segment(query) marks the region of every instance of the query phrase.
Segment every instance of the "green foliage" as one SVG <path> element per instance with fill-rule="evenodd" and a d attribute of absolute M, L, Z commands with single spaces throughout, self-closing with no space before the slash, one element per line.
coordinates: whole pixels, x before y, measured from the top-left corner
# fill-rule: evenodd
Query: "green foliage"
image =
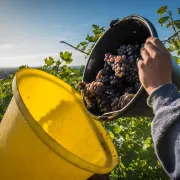
<path fill-rule="evenodd" d="M 161 26 L 166 25 L 166 28 L 168 28 L 172 29 L 174 33 L 173 34 L 170 38 L 169 37 L 167 41 L 168 43 L 168 50 L 177 54 L 174 59 L 175 59 L 177 63 L 180 63 L 178 55 L 179 57 L 180 55 L 180 35 L 179 37 L 180 31 L 180 20 L 176 19 L 176 20 L 173 19 L 172 12 L 170 11 L 168 11 L 168 7 L 166 6 L 161 6 L 157 11 L 157 12 L 160 16 L 159 20 L 158 21 Z M 180 8 L 177 8 L 179 14 Z M 162 18 L 162 15 L 166 15 L 164 16 Z"/>
<path fill-rule="evenodd" d="M 152 119 L 146 118 L 120 118 L 114 122 L 108 123 L 103 123 L 104 126 L 109 133 L 115 145 L 119 155 L 120 162 L 116 168 L 112 171 L 111 175 L 111 179 L 115 180 L 118 179 L 162 179 L 164 180 L 169 179 L 162 168 L 155 155 L 151 136 L 150 127 Z"/>
<path fill-rule="evenodd" d="M 178 29 L 180 29 L 180 20 L 175 20 L 174 23 L 175 27 Z"/>
<path fill-rule="evenodd" d="M 23 66 L 18 67 L 18 70 L 25 69 L 23 68 L 28 68 L 30 66 L 26 65 L 21 65 Z"/>
<path fill-rule="evenodd" d="M 53 65 L 54 61 L 52 57 L 48 57 L 50 58 L 47 58 L 44 60 L 46 65 L 49 66 Z"/>
<path fill-rule="evenodd" d="M 168 21 L 170 17 L 168 16 L 163 16 L 165 17 L 161 17 L 158 21 L 161 26 L 163 26 L 165 22 L 167 22 Z"/>
<path fill-rule="evenodd" d="M 174 24 L 172 22 L 168 22 L 166 26 L 166 28 L 168 28 Z M 159 20 L 158 21 L 159 23 Z"/>
<path fill-rule="evenodd" d="M 60 55 L 61 59 L 65 61 L 67 63 L 65 64 L 69 64 L 73 61 L 72 57 L 72 53 L 70 53 L 67 51 L 63 52 L 60 52 Z"/>
<path fill-rule="evenodd" d="M 166 6 L 161 6 L 157 11 L 157 13 L 161 16 L 167 11 L 168 7 Z"/>
<path fill-rule="evenodd" d="M 9 78 L 4 79 L 0 80 L 0 121 L 1 121 L 9 103 L 12 97 L 12 87 L 11 89 L 12 84 L 12 80 L 14 76 L 12 75 L 10 75 Z"/>
<path fill-rule="evenodd" d="M 176 56 L 173 56 L 174 60 L 175 59 L 178 64 L 180 64 L 180 58 Z"/>
<path fill-rule="evenodd" d="M 87 51 L 88 56 L 89 55 L 93 48 L 95 44 L 102 35 L 104 32 L 105 31 L 104 27 L 100 27 L 100 26 L 93 24 L 92 26 L 93 30 L 92 31 L 92 35 L 87 34 L 86 39 L 85 37 L 85 41 L 80 42 L 77 46 L 77 48 L 79 48 L 83 51 Z"/>
<path fill-rule="evenodd" d="M 39 68 L 39 69 L 47 72 L 55 76 L 69 84 L 75 89 L 78 91 L 77 87 L 76 86 L 78 82 L 82 80 L 82 76 L 84 71 L 85 66 L 81 66 L 78 70 L 78 68 L 74 68 L 66 65 L 69 64 L 73 61 L 72 57 L 72 53 L 65 51 L 67 52 L 60 52 L 60 57 L 62 58 L 55 61 L 52 57 L 50 61 L 47 58 L 43 61 L 45 61 L 45 65 Z"/>
<path fill-rule="evenodd" d="M 120 118 L 110 123 L 103 123 L 103 125 L 109 134 L 113 141 L 116 147 L 117 151 L 119 155 L 119 163 L 115 169 L 111 173 L 110 177 L 112 180 L 125 179 L 152 179 L 164 180 L 169 179 L 165 173 L 155 155 L 151 136 L 150 127 L 152 120 L 147 118 Z M 44 61 L 44 65 L 38 68 L 39 69 L 49 73 L 66 82 L 76 89 L 76 86 L 79 81 L 81 81 L 84 69 L 83 65 L 79 69 L 68 66 L 73 61 L 72 57 L 72 53 L 67 51 L 65 52 L 60 52 L 59 59 L 55 60 L 51 57 L 46 58 Z M 168 11 L 168 6 L 163 6 L 156 11 L 160 16 L 159 22 L 161 26 L 165 24 L 167 28 L 172 28 L 175 34 L 173 37 L 168 40 L 168 48 L 170 52 L 177 53 L 177 56 L 173 56 L 178 63 L 180 63 L 180 58 L 178 57 L 180 54 L 180 43 L 178 35 L 179 25 L 179 20 L 173 20 L 171 11 Z M 12 92 L 11 87 L 14 76 L 10 74 L 9 78 L 4 79 L 0 80 L 0 119 L 2 119 L 4 113 L 12 97 Z M 80 42 L 76 47 L 90 54 L 95 44 L 105 31 L 103 27 L 93 24 L 92 27 L 92 34 L 87 35 L 84 41 Z M 27 64 L 26 66 L 20 66 L 18 70 L 20 70 L 24 68 L 28 68 Z M 180 15 L 180 8 L 178 8 L 178 12 Z"/>
<path fill-rule="evenodd" d="M 169 44 L 168 50 L 171 52 L 178 51 L 180 48 L 180 41 L 177 39 L 172 39 L 168 41 L 168 46 Z"/>

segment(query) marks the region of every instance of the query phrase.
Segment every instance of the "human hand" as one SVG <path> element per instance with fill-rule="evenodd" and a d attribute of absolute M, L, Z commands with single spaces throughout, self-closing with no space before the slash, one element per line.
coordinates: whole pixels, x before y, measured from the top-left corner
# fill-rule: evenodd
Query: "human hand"
<path fill-rule="evenodd" d="M 145 89 L 149 95 L 157 88 L 162 85 L 172 83 L 171 77 L 172 69 L 172 65 L 170 53 L 168 51 L 158 38 L 151 37 L 146 40 L 144 47 L 141 51 L 142 60 L 139 60 L 138 63 L 139 75 L 140 81 L 142 85 Z"/>

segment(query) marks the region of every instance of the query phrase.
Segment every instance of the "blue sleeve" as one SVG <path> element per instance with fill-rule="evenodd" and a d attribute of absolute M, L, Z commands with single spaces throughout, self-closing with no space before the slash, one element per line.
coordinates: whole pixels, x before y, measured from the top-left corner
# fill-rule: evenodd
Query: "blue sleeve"
<path fill-rule="evenodd" d="M 160 87 L 153 92 L 149 97 L 147 101 L 148 105 L 153 108 L 153 113 L 154 111 L 155 116 L 153 120 L 151 128 L 154 145 L 156 153 L 157 156 L 167 174 L 173 179 L 178 180 L 180 180 L 180 95 L 178 91 L 178 90 L 174 84 L 167 84 Z"/>

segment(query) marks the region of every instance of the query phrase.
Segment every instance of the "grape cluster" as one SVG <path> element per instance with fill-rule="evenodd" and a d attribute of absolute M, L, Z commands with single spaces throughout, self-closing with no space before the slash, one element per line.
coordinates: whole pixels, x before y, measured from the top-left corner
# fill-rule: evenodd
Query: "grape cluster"
<path fill-rule="evenodd" d="M 125 107 L 132 99 L 141 86 L 139 79 L 137 66 L 137 62 L 140 57 L 141 59 L 140 53 L 140 49 L 144 46 L 139 44 L 133 45 L 121 45 L 117 51 L 116 55 L 109 53 L 105 54 L 104 62 L 104 66 L 98 73 L 94 81 L 90 83 L 81 82 L 77 85 L 81 91 L 81 93 L 88 109 L 99 111 L 103 113 L 119 110 Z"/>

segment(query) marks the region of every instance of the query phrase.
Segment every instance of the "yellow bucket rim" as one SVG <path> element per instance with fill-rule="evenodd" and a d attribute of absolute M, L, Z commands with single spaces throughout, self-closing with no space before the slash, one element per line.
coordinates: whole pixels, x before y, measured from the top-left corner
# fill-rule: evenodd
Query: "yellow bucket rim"
<path fill-rule="evenodd" d="M 104 174 L 108 173 L 113 170 L 116 166 L 118 162 L 118 157 L 117 152 L 112 141 L 111 140 L 109 136 L 107 139 L 107 133 L 105 138 L 106 143 L 109 147 L 110 152 L 112 160 L 110 161 L 112 162 L 110 165 L 100 166 L 91 163 L 77 156 L 71 152 L 69 151 L 60 144 L 44 131 L 44 130 L 39 124 L 33 117 L 27 108 L 19 92 L 19 90 L 16 81 L 17 83 L 17 76 L 21 73 L 28 73 L 29 71 L 34 73 L 34 75 L 42 74 L 47 77 L 59 84 L 60 84 L 65 87 L 70 86 L 65 82 L 58 78 L 48 73 L 41 70 L 30 68 L 26 68 L 18 71 L 15 75 L 12 85 L 13 96 L 14 96 L 16 103 L 20 111 L 23 116 L 25 120 L 33 131 L 47 147 L 49 147 L 52 151 L 65 160 L 70 163 L 84 170 L 97 174 Z M 95 124 L 98 126 L 99 132 L 105 131 L 102 125 Z M 88 112 L 84 106 L 84 109 L 88 116 L 89 116 L 96 121 Z M 79 96 L 79 93 L 72 88 L 72 92 L 73 90 L 76 97 L 78 93 Z M 97 134 L 97 132 L 96 128 L 94 128 L 96 132 Z M 102 135 L 104 134 L 103 132 Z"/>

